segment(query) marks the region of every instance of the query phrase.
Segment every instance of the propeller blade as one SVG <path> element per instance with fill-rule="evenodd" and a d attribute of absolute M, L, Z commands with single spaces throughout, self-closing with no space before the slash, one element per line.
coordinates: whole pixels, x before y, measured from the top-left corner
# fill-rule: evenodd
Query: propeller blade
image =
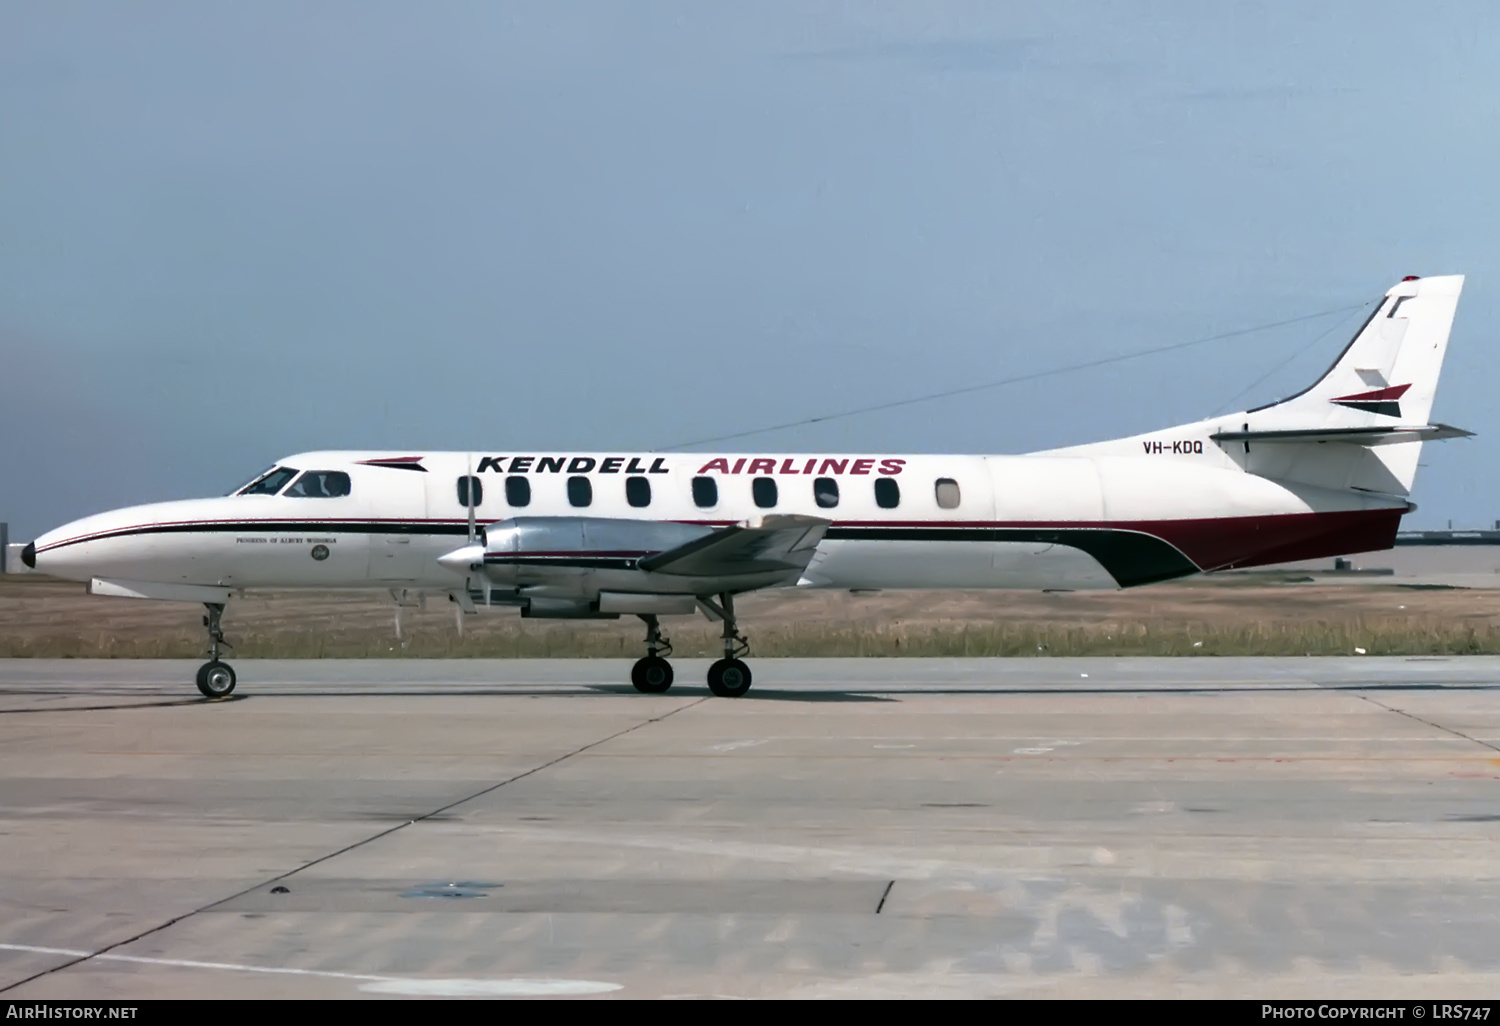
<path fill-rule="evenodd" d="M 472 470 L 472 454 L 467 459 L 465 494 L 467 501 L 467 537 L 470 544 L 474 544 L 477 538 L 475 498 L 476 482 Z"/>

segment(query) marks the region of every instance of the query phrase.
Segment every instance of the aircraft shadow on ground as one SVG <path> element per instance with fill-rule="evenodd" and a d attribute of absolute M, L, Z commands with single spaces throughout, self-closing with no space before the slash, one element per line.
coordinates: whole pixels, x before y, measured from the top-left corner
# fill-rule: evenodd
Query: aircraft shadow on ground
<path fill-rule="evenodd" d="M 13 714 L 36 713 L 56 713 L 124 710 L 159 707 L 189 706 L 220 703 L 244 700 L 247 696 L 231 696 L 219 699 L 211 699 L 196 697 L 159 701 L 146 701 L 101 705 L 82 705 L 27 707 L 0 709 L 0 716 Z"/>
<path fill-rule="evenodd" d="M 865 691 L 822 690 L 816 691 L 804 691 L 771 689 L 753 689 L 738 700 L 798 702 L 895 702 L 900 700 Z M 631 695 L 635 693 L 634 687 L 626 685 L 585 685 L 589 690 L 603 694 Z M 673 687 L 671 695 L 710 697 L 711 693 L 706 686 Z"/>
<path fill-rule="evenodd" d="M 1070 695 L 1282 693 L 1329 691 L 1380 692 L 1450 691 L 1483 692 L 1500 690 L 1500 682 L 1354 682 L 1329 684 L 1301 683 L 1263 687 L 1206 685 L 1186 686 L 1121 684 L 1080 687 L 1065 683 L 1023 686 L 913 686 L 811 689 L 757 688 L 742 696 L 738 701 L 817 703 L 900 703 L 904 698 L 924 696 L 1054 696 Z M 0 708 L 0 716 L 12 714 L 110 711 L 157 707 L 216 705 L 262 698 L 530 698 L 534 697 L 573 698 L 620 696 L 638 697 L 634 688 L 626 684 L 563 684 L 547 687 L 450 687 L 388 688 L 315 686 L 288 692 L 282 684 L 257 692 L 252 684 L 245 692 L 216 700 L 197 696 L 104 704 Z M 80 692 L 50 688 L 4 690 L 6 696 L 80 697 Z M 706 686 L 681 686 L 673 688 L 668 697 L 711 697 Z"/>

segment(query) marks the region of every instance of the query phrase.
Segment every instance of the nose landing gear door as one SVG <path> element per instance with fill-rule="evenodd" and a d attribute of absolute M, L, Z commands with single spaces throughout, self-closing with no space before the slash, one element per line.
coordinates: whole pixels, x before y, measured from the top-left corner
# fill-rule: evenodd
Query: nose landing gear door
<path fill-rule="evenodd" d="M 370 492 L 369 577 L 376 582 L 409 583 L 420 579 L 425 565 L 442 553 L 430 554 L 431 540 L 428 536 L 426 468 L 416 459 L 393 459 L 375 464 L 368 475 L 371 485 Z"/>

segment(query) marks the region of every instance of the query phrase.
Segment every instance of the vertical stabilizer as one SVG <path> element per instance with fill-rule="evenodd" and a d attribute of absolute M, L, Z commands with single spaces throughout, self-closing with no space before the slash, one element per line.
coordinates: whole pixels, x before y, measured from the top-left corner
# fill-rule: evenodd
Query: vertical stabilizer
<path fill-rule="evenodd" d="M 1378 493 L 1403 501 L 1412 488 L 1423 441 L 1466 436 L 1469 432 L 1428 423 L 1463 281 L 1461 274 L 1427 278 L 1407 278 L 1390 288 L 1329 370 L 1310 386 L 1287 398 L 1261 407 L 1121 439 L 1050 451 L 1049 455 L 1096 456 L 1162 456 L 1198 460 L 1215 457 L 1258 476 L 1325 489 Z"/>
<path fill-rule="evenodd" d="M 1327 373 L 1302 393 L 1244 413 L 1237 424 L 1252 432 L 1366 429 L 1427 426 L 1463 281 L 1461 274 L 1427 278 L 1408 278 L 1391 288 Z M 1392 444 L 1368 445 L 1318 443 L 1247 446 L 1246 469 L 1255 473 L 1326 486 L 1407 495 L 1412 489 L 1422 444 L 1419 439 Z"/>
<path fill-rule="evenodd" d="M 1454 316 L 1464 279 L 1460 274 L 1422 279 L 1410 278 L 1392 287 L 1328 372 L 1312 386 L 1297 395 L 1249 412 L 1256 430 L 1286 427 L 1359 427 L 1401 424 L 1426 424 L 1431 410 Z"/>

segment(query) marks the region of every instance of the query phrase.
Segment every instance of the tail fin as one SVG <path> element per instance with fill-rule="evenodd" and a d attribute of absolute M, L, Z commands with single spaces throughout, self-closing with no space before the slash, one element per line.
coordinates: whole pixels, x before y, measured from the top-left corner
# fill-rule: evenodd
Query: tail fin
<path fill-rule="evenodd" d="M 1451 328 L 1464 279 L 1460 274 L 1422 279 L 1408 278 L 1391 288 L 1328 372 L 1312 386 L 1289 398 L 1248 412 L 1264 422 L 1254 426 L 1270 428 L 1287 419 L 1289 426 L 1364 427 L 1396 424 L 1425 425 L 1431 410 Z"/>
<path fill-rule="evenodd" d="M 1423 441 L 1465 436 L 1470 433 L 1428 422 L 1464 277 L 1456 275 L 1422 279 L 1408 278 L 1391 288 L 1327 373 L 1309 387 L 1291 397 L 1255 409 L 1123 439 L 1050 451 L 1052 455 L 1135 455 L 1178 451 L 1187 438 L 1186 453 L 1202 454 L 1214 445 L 1249 474 L 1328 489 L 1379 493 L 1403 500 L 1411 491 Z"/>
<path fill-rule="evenodd" d="M 1255 474 L 1333 487 L 1406 496 L 1413 486 L 1422 440 L 1461 436 L 1468 433 L 1428 422 L 1463 281 L 1461 274 L 1421 279 L 1408 278 L 1391 288 L 1328 372 L 1308 388 L 1292 397 L 1225 419 L 1241 430 L 1220 431 L 1214 438 L 1222 445 L 1237 442 L 1243 447 L 1244 467 Z"/>

